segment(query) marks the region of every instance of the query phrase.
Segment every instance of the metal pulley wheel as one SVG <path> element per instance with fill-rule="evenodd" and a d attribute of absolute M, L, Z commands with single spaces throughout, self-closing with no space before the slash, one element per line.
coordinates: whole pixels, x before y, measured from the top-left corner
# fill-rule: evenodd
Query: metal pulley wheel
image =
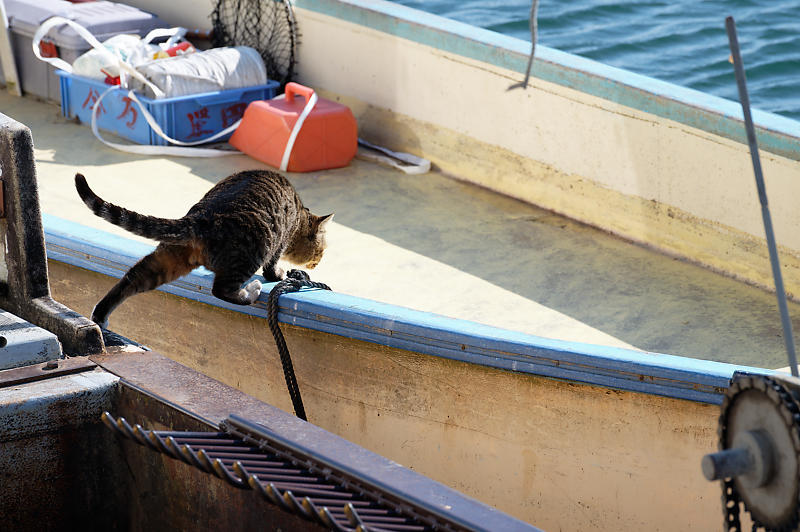
<path fill-rule="evenodd" d="M 757 375 L 747 375 L 736 378 L 728 390 L 722 404 L 719 422 L 719 452 L 707 455 L 702 460 L 703 473 L 708 480 L 722 480 L 726 530 L 741 530 L 739 515 L 739 501 L 744 502 L 746 510 L 750 513 L 755 527 L 762 527 L 768 530 L 797 530 L 800 525 L 800 408 L 793 390 L 800 390 L 800 380 L 789 377 L 769 377 Z"/>

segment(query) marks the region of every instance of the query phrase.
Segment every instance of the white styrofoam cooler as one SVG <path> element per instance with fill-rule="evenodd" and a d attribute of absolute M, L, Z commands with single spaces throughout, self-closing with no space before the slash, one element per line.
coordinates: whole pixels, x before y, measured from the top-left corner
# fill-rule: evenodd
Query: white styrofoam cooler
<path fill-rule="evenodd" d="M 169 26 L 152 14 L 127 5 L 102 0 L 77 3 L 61 0 L 4 0 L 10 29 L 10 35 L 20 82 L 23 91 L 49 100 L 60 101 L 60 82 L 53 67 L 37 58 L 31 48 L 32 38 L 37 29 L 44 21 L 53 16 L 59 16 L 70 19 L 85 27 L 101 42 L 115 35 L 123 33 L 145 35 L 152 29 Z M 65 25 L 51 29 L 44 40 L 55 43 L 59 58 L 71 63 L 91 46 L 71 28 Z"/>

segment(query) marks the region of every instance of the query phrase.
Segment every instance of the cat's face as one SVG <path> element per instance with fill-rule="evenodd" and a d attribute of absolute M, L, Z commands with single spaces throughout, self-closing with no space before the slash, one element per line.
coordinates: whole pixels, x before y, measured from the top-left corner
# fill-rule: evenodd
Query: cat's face
<path fill-rule="evenodd" d="M 326 239 L 326 229 L 335 215 L 331 214 L 323 217 L 318 217 L 314 216 L 311 222 L 311 226 L 307 231 L 305 235 L 299 235 L 293 240 L 291 248 L 285 253 L 285 258 L 294 264 L 303 266 L 308 269 L 313 269 L 318 265 L 321 260 L 327 244 Z"/>

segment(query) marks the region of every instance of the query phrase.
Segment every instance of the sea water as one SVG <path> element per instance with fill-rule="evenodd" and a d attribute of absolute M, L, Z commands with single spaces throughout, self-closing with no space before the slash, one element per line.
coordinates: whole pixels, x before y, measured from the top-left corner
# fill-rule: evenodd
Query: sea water
<path fill-rule="evenodd" d="M 618 0 L 540 0 L 538 11 L 538 43 L 614 66 L 737 101 L 737 90 L 732 65 L 727 61 L 730 54 L 725 27 L 725 16 L 732 15 L 735 19 L 753 107 L 800 120 L 800 0 Z M 401 4 L 511 36 L 530 41 L 529 14 L 530 0 L 396 0 Z"/>

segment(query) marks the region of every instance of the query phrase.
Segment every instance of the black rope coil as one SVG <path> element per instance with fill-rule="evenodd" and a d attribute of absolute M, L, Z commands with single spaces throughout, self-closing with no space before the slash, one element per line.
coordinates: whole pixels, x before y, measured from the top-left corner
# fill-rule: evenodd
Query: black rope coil
<path fill-rule="evenodd" d="M 274 337 L 279 354 L 289 394 L 297 417 L 306 421 L 307 419 L 290 355 L 283 335 L 278 324 L 278 299 L 282 294 L 300 291 L 304 287 L 331 290 L 329 286 L 323 283 L 311 281 L 309 275 L 301 270 L 293 269 L 288 272 L 286 278 L 277 283 L 269 293 L 267 306 L 268 322 L 271 331 Z"/>

